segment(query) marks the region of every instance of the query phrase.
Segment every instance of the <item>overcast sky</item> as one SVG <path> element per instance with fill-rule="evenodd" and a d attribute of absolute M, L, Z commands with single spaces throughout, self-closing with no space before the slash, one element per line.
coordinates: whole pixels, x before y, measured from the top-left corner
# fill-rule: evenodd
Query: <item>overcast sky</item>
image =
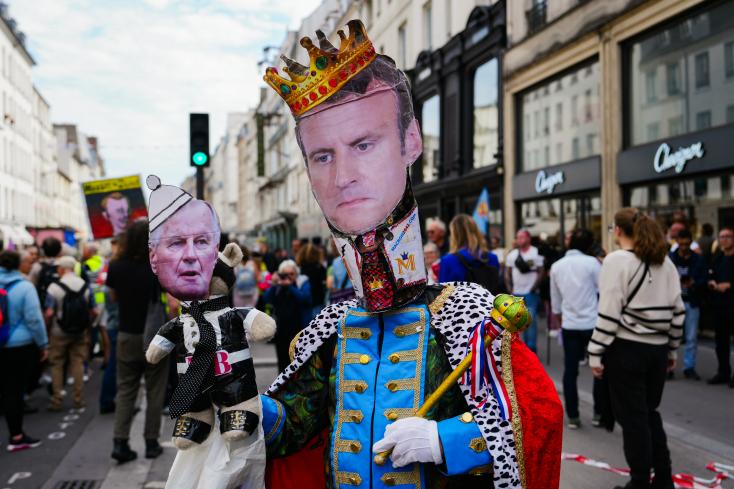
<path fill-rule="evenodd" d="M 53 123 L 76 123 L 85 134 L 98 136 L 109 176 L 157 173 L 165 183 L 179 184 L 191 171 L 188 165 L 188 112 L 210 112 L 211 151 L 223 134 L 226 112 L 245 111 L 257 103 L 259 86 L 264 85 L 257 65 L 265 45 L 281 45 L 288 28 L 298 28 L 301 19 L 315 9 L 321 0 L 274 1 L 268 0 L 9 0 L 9 14 L 17 20 L 19 29 L 26 33 L 28 48 L 38 65 L 33 68 L 33 80 L 51 106 Z"/>

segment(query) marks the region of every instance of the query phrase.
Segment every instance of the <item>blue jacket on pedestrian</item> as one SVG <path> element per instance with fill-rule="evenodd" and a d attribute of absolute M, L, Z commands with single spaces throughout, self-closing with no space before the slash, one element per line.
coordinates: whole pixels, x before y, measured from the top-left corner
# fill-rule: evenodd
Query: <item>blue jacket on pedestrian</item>
<path fill-rule="evenodd" d="M 452 253 L 442 256 L 439 268 L 439 282 L 465 281 L 467 272 L 460 260 Z M 485 256 L 489 265 L 495 267 L 499 270 L 500 266 L 498 258 L 493 252 L 486 252 Z M 465 247 L 458 251 L 464 256 L 469 263 L 481 261 Z"/>
<path fill-rule="evenodd" d="M 48 341 L 46 328 L 37 292 L 32 283 L 26 279 L 17 271 L 10 271 L 0 266 L 0 288 L 9 289 L 7 297 L 9 313 L 10 333 L 6 348 L 18 347 L 35 344 L 39 347 L 47 347 Z"/>
<path fill-rule="evenodd" d="M 694 281 L 692 287 L 686 287 L 681 284 L 683 302 L 688 302 L 691 306 L 697 307 L 700 306 L 702 293 L 705 289 L 707 273 L 704 257 L 695 252 L 691 252 L 689 258 L 684 258 L 679 255 L 676 250 L 669 254 L 671 260 L 676 267 L 681 278 L 688 277 Z"/>
<path fill-rule="evenodd" d="M 299 327 L 302 328 L 309 324 L 311 317 L 311 290 L 310 283 L 305 276 L 300 276 L 296 284 L 292 284 L 287 287 L 287 290 L 297 302 L 289 305 L 290 307 L 297 308 L 300 319 Z M 273 285 L 267 289 L 263 295 L 263 302 L 273 304 L 277 310 L 279 304 L 275 302 L 279 302 L 277 297 L 286 291 L 285 287 L 280 285 Z"/>

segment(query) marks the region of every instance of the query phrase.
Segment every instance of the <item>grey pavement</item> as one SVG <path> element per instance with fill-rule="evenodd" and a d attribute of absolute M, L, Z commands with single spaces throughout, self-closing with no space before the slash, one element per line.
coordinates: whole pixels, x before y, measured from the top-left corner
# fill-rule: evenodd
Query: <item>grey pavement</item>
<path fill-rule="evenodd" d="M 144 418 L 143 410 L 135 416 L 131 436 L 131 445 L 139 454 L 138 460 L 119 466 L 110 458 L 113 415 L 98 415 L 97 399 L 101 374 L 96 368 L 86 390 L 88 408 L 82 412 L 68 409 L 61 413 L 40 412 L 26 417 L 25 427 L 29 434 L 44 438 L 43 445 L 36 449 L 12 454 L 0 451 L 0 489 L 59 489 L 63 481 L 90 481 L 85 489 L 163 488 L 176 451 L 170 442 L 172 421 L 164 415 L 161 440 L 164 447 L 164 454 L 156 460 L 145 460 L 142 432 Z M 731 409 L 734 399 L 734 390 L 724 386 L 709 386 L 702 382 L 683 380 L 679 367 L 676 379 L 667 384 L 661 409 L 669 440 L 675 471 L 692 473 L 709 479 L 713 474 L 705 470 L 705 465 L 712 460 L 734 465 L 734 426 L 731 422 Z M 591 375 L 588 367 L 582 367 L 579 380 L 582 420 L 582 429 L 564 431 L 564 452 L 581 454 L 616 467 L 626 467 L 622 451 L 622 439 L 619 427 L 612 433 L 592 427 Z M 609 488 L 625 482 L 625 477 L 571 461 L 563 461 L 562 467 L 561 489 Z M 274 345 L 253 343 L 252 348 L 260 391 L 264 391 L 277 374 Z M 563 367 L 562 350 L 556 339 L 551 340 L 550 363 L 547 365 L 546 336 L 542 323 L 539 338 L 540 356 L 559 391 Z M 715 359 L 711 342 L 703 341 L 699 349 L 699 373 L 706 378 L 714 373 Z M 42 408 L 48 400 L 47 394 L 39 390 L 33 396 L 32 403 Z M 4 443 L 7 439 L 5 424 L 1 422 L 0 435 Z M 726 481 L 723 488 L 734 489 L 734 483 Z"/>
<path fill-rule="evenodd" d="M 704 381 L 715 374 L 716 362 L 712 341 L 703 339 L 698 345 L 697 370 L 704 380 L 697 381 L 683 379 L 681 362 L 676 369 L 675 380 L 667 381 L 660 410 L 665 426 L 672 458 L 674 472 L 686 472 L 709 480 L 715 474 L 705 469 L 706 464 L 713 461 L 734 465 L 734 425 L 731 421 L 731 410 L 734 405 L 734 390 L 725 386 L 710 386 Z M 579 430 L 564 429 L 563 451 L 567 453 L 581 454 L 616 467 L 625 468 L 626 464 L 623 454 L 621 428 L 617 425 L 612 434 L 591 425 L 593 403 L 591 394 L 592 378 L 589 367 L 581 367 L 578 381 L 582 426 Z M 623 476 L 571 461 L 563 461 L 562 466 L 561 488 L 565 489 L 612 488 L 616 484 L 622 485 L 627 482 Z M 539 355 L 556 386 L 562 399 L 563 352 L 558 340 L 552 338 L 550 344 L 550 365 L 548 361 L 545 327 L 541 320 L 541 331 L 539 335 Z M 723 488 L 734 488 L 734 481 L 724 482 Z"/>

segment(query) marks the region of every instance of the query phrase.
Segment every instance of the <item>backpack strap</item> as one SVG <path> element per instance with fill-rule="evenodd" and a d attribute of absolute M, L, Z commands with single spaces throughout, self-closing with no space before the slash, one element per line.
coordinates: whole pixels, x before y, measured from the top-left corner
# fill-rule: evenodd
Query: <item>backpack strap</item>
<path fill-rule="evenodd" d="M 640 289 L 649 270 L 649 264 L 645 262 L 645 267 L 638 282 L 627 298 L 625 306 L 623 308 L 623 312 L 638 293 Z"/>
<path fill-rule="evenodd" d="M 454 256 L 459 260 L 464 267 L 464 268 L 468 270 L 471 268 L 475 268 L 466 259 L 460 251 L 459 251 L 452 254 Z"/>

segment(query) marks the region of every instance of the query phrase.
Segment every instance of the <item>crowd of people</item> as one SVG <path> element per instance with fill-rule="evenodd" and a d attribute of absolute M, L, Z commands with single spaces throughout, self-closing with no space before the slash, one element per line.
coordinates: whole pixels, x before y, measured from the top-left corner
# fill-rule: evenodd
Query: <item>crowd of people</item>
<path fill-rule="evenodd" d="M 616 420 L 623 428 L 625 454 L 632 470 L 631 488 L 642 487 L 651 467 L 663 475 L 670 473 L 670 458 L 658 409 L 666 379 L 673 378 L 678 346 L 683 343 L 683 374 L 686 379 L 701 380 L 696 365 L 697 338 L 703 311 L 716 318 L 729 317 L 734 310 L 734 229 L 723 226 L 715 237 L 707 224 L 697 239 L 683 222 L 675 221 L 665 233 L 656 221 L 633 208 L 619 210 L 609 230 L 620 249 L 606 255 L 589 229 L 568 231 L 561 251 L 537 241 L 526 228 L 518 231 L 510 249 L 502 249 L 496 236 L 488 243 L 470 215 L 456 215 L 447 226 L 438 218 L 428 219 L 423 252 L 430 282 L 476 281 L 494 293 L 507 292 L 523 297 L 534 320 L 522 337 L 531 350 L 537 351 L 538 314 L 545 315 L 550 329 L 559 335 L 564 351 L 563 393 L 569 429 L 581 428 L 577 382 L 579 366 L 588 361 L 593 373 L 593 425 L 610 428 Z M 46 382 L 50 394 L 49 411 L 62 410 L 69 392 L 74 409 L 86 406 L 85 385 L 95 353 L 102 357 L 103 375 L 98 408 L 102 414 L 115 413 L 112 457 L 122 464 L 138 457 L 129 445 L 130 428 L 143 378 L 146 398 L 145 426 L 146 458 L 156 458 L 162 451 L 159 442 L 161 418 L 176 382 L 175 369 L 165 362 L 155 365 L 146 364 L 142 346 L 152 303 L 162 307 L 168 317 L 176 316 L 179 306 L 175 299 L 162 291 L 148 260 L 148 223 L 143 220 L 131 224 L 126 232 L 111 240 L 104 254 L 94 242 L 83 246 L 80 254 L 53 237 L 45 239 L 40 248 L 0 252 L 1 369 L 20 373 L 0 376 L 2 406 L 10 434 L 9 452 L 35 447 L 41 443 L 23 430 L 23 415 L 35 409 L 25 401 L 33 390 Z M 278 327 L 274 341 L 281 372 L 288 364 L 290 342 L 326 305 L 355 296 L 349 274 L 333 243 L 328 250 L 317 240 L 294 239 L 289 250 L 270 251 L 266 240 L 259 239 L 251 251 L 243 246 L 244 260 L 235 270 L 236 282 L 231 295 L 234 306 L 257 307 L 275 317 Z M 708 383 L 734 385 L 730 363 L 730 324 L 713 320 L 718 368 Z M 671 487 L 662 481 L 652 487 Z"/>

